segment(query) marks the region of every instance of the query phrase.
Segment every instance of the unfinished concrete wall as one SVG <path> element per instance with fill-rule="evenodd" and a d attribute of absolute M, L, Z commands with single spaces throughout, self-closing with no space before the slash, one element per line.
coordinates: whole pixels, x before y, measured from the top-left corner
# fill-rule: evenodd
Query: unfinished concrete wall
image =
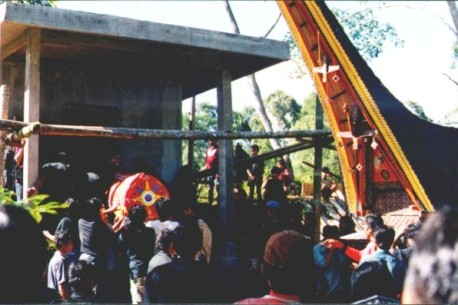
<path fill-rule="evenodd" d="M 130 67 L 128 63 L 106 62 L 102 63 L 95 60 L 77 60 L 41 59 L 41 101 L 40 116 L 43 123 L 154 129 L 181 129 L 181 114 L 182 86 L 179 82 L 161 79 L 152 71 Z M 181 141 L 164 140 L 126 140 L 79 137 L 41 137 L 40 147 L 40 164 L 48 161 L 52 152 L 63 150 L 71 153 L 77 163 L 96 172 L 113 151 L 117 150 L 121 153 L 126 170 L 134 172 L 134 160 L 140 158 L 152 167 L 157 176 L 166 182 L 170 182 L 181 163 Z M 19 61 L 14 64 L 17 70 L 14 75 L 9 73 L 15 78 L 10 111 L 10 118 L 23 119 L 24 65 Z"/>

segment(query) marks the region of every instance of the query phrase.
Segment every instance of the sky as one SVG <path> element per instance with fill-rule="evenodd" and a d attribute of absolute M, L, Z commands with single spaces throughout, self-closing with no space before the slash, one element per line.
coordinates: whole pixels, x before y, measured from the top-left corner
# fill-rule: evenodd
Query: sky
<path fill-rule="evenodd" d="M 369 65 L 385 86 L 401 101 L 414 101 L 422 106 L 427 116 L 436 121 L 441 121 L 447 113 L 458 107 L 458 87 L 448 80 L 443 73 L 458 79 L 458 72 L 450 69 L 452 62 L 452 47 L 455 37 L 446 24 L 452 24 L 446 1 L 326 1 L 328 6 L 351 10 L 361 10 L 368 6 L 381 7 L 384 2 L 384 8 L 375 10 L 378 20 L 390 23 L 404 42 L 404 48 L 395 47 L 389 43 L 384 48 L 384 52 L 376 59 L 370 61 Z M 232 29 L 223 1 L 65 1 L 55 1 L 58 8 L 77 10 L 112 15 L 169 24 L 186 26 L 230 33 Z M 285 62 L 255 73 L 264 99 L 276 90 L 281 90 L 294 98 L 301 104 L 308 95 L 314 91 L 310 76 L 306 75 L 301 79 L 292 79 L 290 75 L 294 68 L 292 62 Z M 259 37 L 264 36 L 280 14 L 276 1 L 256 0 L 258 1 L 230 1 L 242 35 Z M 255 100 L 246 79 L 242 78 L 233 82 L 232 87 L 233 108 L 240 111 L 246 105 L 255 107 Z M 288 30 L 286 23 L 282 18 L 268 38 L 282 41 Z M 211 90 L 196 97 L 197 102 L 216 102 L 216 90 Z M 183 103 L 183 111 L 187 113 L 190 109 L 189 100 Z"/>

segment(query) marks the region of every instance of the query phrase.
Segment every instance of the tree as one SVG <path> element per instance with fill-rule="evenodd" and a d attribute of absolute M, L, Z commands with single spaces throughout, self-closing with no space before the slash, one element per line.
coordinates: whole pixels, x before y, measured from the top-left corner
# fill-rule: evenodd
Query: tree
<path fill-rule="evenodd" d="M 313 163 L 314 157 L 314 153 L 312 149 L 302 151 L 292 154 L 291 161 L 295 169 L 296 179 L 297 180 L 305 182 L 312 182 L 314 173 L 312 168 L 304 164 L 303 161 Z M 311 93 L 305 100 L 301 108 L 300 118 L 293 127 L 293 129 L 304 130 L 315 128 L 315 106 L 317 97 L 315 93 Z M 323 166 L 327 166 L 330 170 L 332 172 L 337 174 L 341 172 L 336 150 L 323 149 Z M 324 128 L 329 129 L 329 123 L 325 117 L 324 122 Z"/>
<path fill-rule="evenodd" d="M 247 78 L 255 98 L 257 102 L 256 104 L 257 108 L 256 109 L 260 119 L 266 131 L 273 131 L 272 124 L 267 114 L 263 101 L 260 89 L 255 77 L 255 74 L 250 74 Z M 225 0 L 225 7 L 231 22 L 233 28 L 233 32 L 237 34 L 241 34 L 236 20 L 229 3 L 229 0 Z M 278 149 L 282 147 L 281 143 L 279 139 L 271 138 L 269 140 L 271 145 L 274 149 Z M 282 157 L 285 161 L 287 166 L 290 170 L 292 176 L 294 177 L 294 173 L 288 154 Z M 275 26 L 279 20 L 280 16 L 279 16 L 273 26 L 272 26 L 264 37 L 266 37 L 272 30 Z"/>
<path fill-rule="evenodd" d="M 217 131 L 218 125 L 218 115 L 216 106 L 207 102 L 203 102 L 196 105 L 195 121 L 194 128 L 196 130 Z M 252 118 L 255 111 L 253 108 L 247 108 L 241 112 L 233 111 L 233 125 L 232 130 L 237 131 L 247 131 L 247 128 L 250 129 L 250 119 Z M 204 164 L 203 156 L 205 155 L 205 151 L 207 147 L 207 140 L 198 140 L 194 142 L 194 152 L 193 157 L 194 161 L 193 168 L 200 170 Z M 187 158 L 188 142 L 183 140 L 182 154 L 183 158 L 183 164 L 187 164 Z M 189 116 L 185 113 L 182 117 L 182 126 L 189 126 Z M 239 141 L 244 149 L 248 149 L 250 143 L 247 139 L 243 141 Z"/>
<path fill-rule="evenodd" d="M 442 123 L 449 126 L 453 126 L 457 128 L 458 128 L 458 107 L 455 107 L 451 112 L 447 113 L 447 114 L 444 118 L 443 122 Z"/>
<path fill-rule="evenodd" d="M 293 126 L 300 116 L 301 107 L 293 98 L 282 91 L 281 90 L 277 90 L 266 98 L 265 104 L 266 108 L 276 122 L 279 130 L 290 130 Z"/>
<path fill-rule="evenodd" d="M 446 24 L 447 26 L 454 34 L 456 38 L 455 42 L 452 47 L 453 55 L 453 59 L 452 68 L 455 69 L 457 67 L 456 63 L 458 60 L 458 9 L 456 4 L 455 1 L 447 1 L 448 8 L 452 18 L 453 24 L 453 26 Z M 458 81 L 447 74 L 443 73 L 451 82 L 458 86 Z"/>
<path fill-rule="evenodd" d="M 389 23 L 382 23 L 376 20 L 373 9 L 369 8 L 356 12 L 352 12 L 335 8 L 331 10 L 335 15 L 338 21 L 342 26 L 352 42 L 366 61 L 376 58 L 381 54 L 387 41 L 389 41 L 396 46 L 402 47 L 404 43 L 398 36 L 394 28 Z M 296 78 L 300 78 L 308 73 L 298 47 L 291 34 L 289 32 L 285 37 L 285 41 L 289 43 L 292 61 L 295 63 L 296 70 L 291 73 L 292 77 Z"/>
<path fill-rule="evenodd" d="M 209 104 L 211 103 L 204 102 L 196 105 L 195 121 L 194 128 L 195 130 L 199 130 L 216 131 L 217 129 L 218 122 L 216 106 Z M 194 145 L 193 162 L 192 167 L 197 170 L 203 169 L 205 152 L 208 143 L 204 140 L 198 140 L 194 141 Z M 187 164 L 188 162 L 187 158 L 188 154 L 186 153 L 188 149 L 188 141 L 183 141 L 183 151 L 182 155 L 183 159 L 183 164 Z M 182 126 L 189 126 L 189 115 L 182 115 Z"/>
<path fill-rule="evenodd" d="M 7 1 L 3 0 L 0 0 L 0 3 L 7 2 L 17 3 L 24 4 L 36 5 L 43 6 L 53 7 L 55 6 L 54 2 L 56 1 L 52 0 L 11 0 Z"/>
<path fill-rule="evenodd" d="M 431 119 L 427 117 L 424 111 L 423 107 L 416 102 L 412 101 L 407 101 L 405 104 L 408 109 L 419 117 L 427 121 L 432 121 Z"/>

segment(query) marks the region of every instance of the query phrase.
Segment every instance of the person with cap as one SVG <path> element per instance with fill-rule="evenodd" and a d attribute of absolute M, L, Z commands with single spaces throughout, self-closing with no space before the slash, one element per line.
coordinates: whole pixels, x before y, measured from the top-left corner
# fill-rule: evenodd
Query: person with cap
<path fill-rule="evenodd" d="M 312 250 L 313 244 L 311 239 L 294 230 L 284 230 L 271 236 L 266 244 L 261 268 L 263 274 L 269 285 L 270 289 L 269 293 L 259 298 L 249 298 L 237 301 L 236 304 L 284 304 L 312 302 L 315 301 L 314 296 L 315 292 L 316 278 L 314 270 Z"/>
<path fill-rule="evenodd" d="M 265 246 L 268 239 L 274 234 L 281 231 L 286 229 L 286 224 L 281 206 L 277 201 L 272 200 L 267 202 L 264 208 L 264 220 L 261 225 L 260 232 L 258 236 L 260 243 L 258 249 L 259 256 L 261 257 Z"/>

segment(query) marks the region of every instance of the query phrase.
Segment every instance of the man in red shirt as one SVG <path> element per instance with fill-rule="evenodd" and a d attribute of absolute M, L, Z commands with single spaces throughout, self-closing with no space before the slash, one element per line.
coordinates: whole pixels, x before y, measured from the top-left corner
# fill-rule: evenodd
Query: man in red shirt
<path fill-rule="evenodd" d="M 209 139 L 208 142 L 209 145 L 206 151 L 205 156 L 205 170 L 211 170 L 209 177 L 208 175 L 207 182 L 209 186 L 208 195 L 208 200 L 210 205 L 212 204 L 214 197 L 214 190 L 217 183 L 218 177 L 218 153 L 219 151 L 217 141 L 214 139 Z"/>

